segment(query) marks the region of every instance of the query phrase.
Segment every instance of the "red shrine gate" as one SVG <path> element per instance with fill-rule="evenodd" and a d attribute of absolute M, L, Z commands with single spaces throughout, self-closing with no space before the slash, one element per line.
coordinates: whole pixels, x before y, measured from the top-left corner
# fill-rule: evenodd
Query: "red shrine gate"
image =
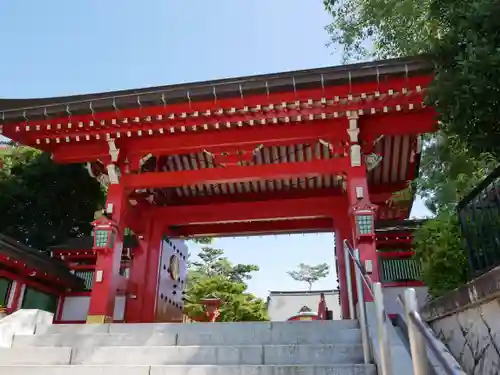
<path fill-rule="evenodd" d="M 138 321 L 151 321 L 154 317 L 158 284 L 160 242 L 164 235 L 171 237 L 216 236 L 231 234 L 251 234 L 336 231 L 336 251 L 343 317 L 348 318 L 345 268 L 341 240 L 347 238 L 360 249 L 362 261 L 369 261 L 375 282 L 379 276 L 373 220 L 402 219 L 408 217 L 410 207 L 394 209 L 385 203 L 393 192 L 403 189 L 416 176 L 420 155 L 419 134 L 435 131 L 434 109 L 423 106 L 424 94 L 433 77 L 432 64 L 424 58 L 416 57 L 310 70 L 107 93 L 55 98 L 0 101 L 1 129 L 6 137 L 51 153 L 55 161 L 61 163 L 88 162 L 90 173 L 108 186 L 106 211 L 116 229 L 116 240 L 98 253 L 89 313 L 88 322 L 105 322 L 112 318 L 117 287 L 124 230 L 129 227 L 138 235 L 139 245 L 132 262 L 130 280 L 140 286 L 135 299 L 126 300 L 142 313 Z M 176 304 L 175 309 L 182 312 L 183 304 Z"/>

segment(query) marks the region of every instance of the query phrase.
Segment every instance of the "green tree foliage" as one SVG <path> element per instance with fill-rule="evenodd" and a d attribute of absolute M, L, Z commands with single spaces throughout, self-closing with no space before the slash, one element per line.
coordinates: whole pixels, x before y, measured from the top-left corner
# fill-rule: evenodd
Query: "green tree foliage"
<path fill-rule="evenodd" d="M 197 238 L 192 238 L 193 242 L 200 244 L 208 245 L 213 243 L 213 238 L 209 237 L 201 237 Z"/>
<path fill-rule="evenodd" d="M 433 0 L 431 8 L 432 17 L 439 21 L 442 31 L 439 38 L 435 39 L 431 51 L 438 69 L 430 99 L 439 112 L 444 132 L 458 136 L 475 155 L 485 152 L 493 153 L 496 157 L 500 157 L 500 126 L 498 120 L 500 109 L 500 35 L 498 31 L 500 27 L 500 2 L 496 0 Z"/>
<path fill-rule="evenodd" d="M 413 55 L 429 51 L 431 38 L 435 35 L 438 26 L 429 20 L 431 0 L 323 0 L 325 8 L 332 16 L 332 24 L 325 26 L 330 38 L 330 45 L 341 48 L 344 60 L 355 60 L 371 58 L 386 58 Z"/>
<path fill-rule="evenodd" d="M 247 292 L 247 286 L 245 281 L 251 279 L 251 273 L 259 270 L 257 265 L 232 264 L 224 255 L 223 250 L 210 247 L 203 247 L 198 255 L 199 260 L 189 262 L 188 279 L 186 294 L 186 306 L 185 310 L 188 315 L 195 318 L 203 314 L 203 308 L 199 301 L 209 296 L 213 296 L 221 299 L 222 303 L 218 320 L 223 322 L 236 321 L 260 321 L 267 320 L 267 313 L 264 301 Z"/>
<path fill-rule="evenodd" d="M 463 241 L 456 213 L 440 212 L 435 220 L 430 220 L 423 225 L 415 234 L 414 241 L 416 248 L 416 258 L 421 261 L 422 269 L 422 280 L 428 285 L 430 295 L 434 297 L 439 296 L 463 284 L 467 281 L 468 271 L 468 261 L 466 252 L 463 246 Z"/>
<path fill-rule="evenodd" d="M 328 264 L 324 263 L 313 266 L 302 263 L 299 263 L 297 271 L 289 271 L 287 275 L 291 276 L 295 281 L 306 282 L 308 285 L 310 291 L 313 284 L 319 280 L 326 277 L 329 273 L 329 268 Z"/>
<path fill-rule="evenodd" d="M 417 256 L 422 260 L 424 268 L 424 280 L 431 288 L 433 295 L 437 295 L 456 286 L 465 280 L 465 257 L 455 211 L 456 204 L 482 179 L 488 174 L 497 163 L 500 146 L 500 129 L 495 117 L 499 109 L 500 89 L 500 78 L 495 75 L 500 66 L 500 39 L 498 14 L 500 2 L 493 0 L 324 0 L 325 7 L 332 16 L 332 23 L 326 28 L 331 37 L 331 44 L 342 49 L 344 60 L 360 60 L 370 58 L 402 57 L 426 53 L 436 64 L 436 77 L 431 87 L 427 102 L 439 110 L 440 132 L 425 137 L 419 178 L 411 184 L 409 189 L 395 195 L 395 201 L 407 201 L 410 193 L 417 193 L 422 196 L 427 207 L 437 215 L 434 220 L 428 222 L 417 232 L 415 241 Z"/>
<path fill-rule="evenodd" d="M 497 117 L 500 107 L 500 77 L 496 74 L 500 69 L 500 20 L 497 16 L 500 11 L 500 3 L 495 0 L 324 0 L 325 9 L 332 15 L 333 22 L 326 27 L 333 45 L 341 48 L 345 60 L 409 56 L 424 53 L 429 54 L 436 66 L 436 77 L 428 101 L 438 109 L 443 131 L 447 136 L 458 136 L 467 151 L 477 155 L 488 152 L 500 157 L 500 128 Z"/>
<path fill-rule="evenodd" d="M 457 203 L 494 169 L 497 164 L 497 160 L 491 154 L 485 153 L 476 156 L 472 156 L 463 141 L 457 136 L 448 136 L 441 133 L 435 135 L 428 135 L 424 141 L 424 150 L 421 161 L 420 170 L 420 175 L 416 182 L 415 186 L 430 211 L 436 214 L 443 212 L 454 212 Z"/>
<path fill-rule="evenodd" d="M 3 162 L 0 170 L 0 232 L 17 240 L 41 249 L 62 242 L 69 237 L 76 237 L 89 234 L 91 229 L 90 223 L 93 219 L 95 211 L 103 205 L 104 193 L 96 180 L 90 177 L 87 171 L 80 165 L 61 165 L 53 163 L 49 155 L 31 148 L 14 146 L 2 149 L 1 158 Z"/>

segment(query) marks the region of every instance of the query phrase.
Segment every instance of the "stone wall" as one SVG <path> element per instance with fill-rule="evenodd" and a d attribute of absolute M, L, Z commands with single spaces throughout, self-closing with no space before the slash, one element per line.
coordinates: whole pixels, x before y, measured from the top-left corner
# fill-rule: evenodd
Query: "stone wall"
<path fill-rule="evenodd" d="M 447 346 L 451 353 L 458 361 L 469 375 L 496 375 L 500 373 L 500 266 L 460 288 L 428 303 L 421 311 L 422 316 L 429 324 L 437 335 Z"/>

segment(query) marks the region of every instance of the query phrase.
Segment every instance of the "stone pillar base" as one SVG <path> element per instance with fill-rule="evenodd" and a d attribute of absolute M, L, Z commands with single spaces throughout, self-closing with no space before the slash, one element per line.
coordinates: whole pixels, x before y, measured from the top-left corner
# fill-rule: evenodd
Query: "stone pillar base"
<path fill-rule="evenodd" d="M 103 324 L 112 323 L 113 321 L 113 319 L 114 318 L 103 315 L 89 315 L 87 318 L 86 323 L 89 324 Z"/>

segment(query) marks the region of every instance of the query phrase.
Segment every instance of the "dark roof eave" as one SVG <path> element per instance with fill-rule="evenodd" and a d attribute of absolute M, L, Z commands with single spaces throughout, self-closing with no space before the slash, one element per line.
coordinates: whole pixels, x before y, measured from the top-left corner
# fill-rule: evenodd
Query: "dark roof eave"
<path fill-rule="evenodd" d="M 62 281 L 67 283 L 72 288 L 77 288 L 82 285 L 81 279 L 71 274 L 68 268 L 62 264 L 58 264 L 56 260 L 49 257 L 36 250 L 18 242 L 7 236 L 0 234 L 0 253 L 2 253 L 17 260 L 21 261 L 27 265 L 40 271 L 50 273 L 53 277 L 57 277 Z"/>
<path fill-rule="evenodd" d="M 408 232 L 408 231 L 412 232 L 417 229 L 425 223 L 429 219 L 407 219 L 402 221 L 395 220 L 381 221 L 376 223 L 375 233 L 380 234 L 394 232 Z"/>
<path fill-rule="evenodd" d="M 83 114 L 125 108 L 131 109 L 141 106 L 156 106 L 192 101 L 214 100 L 214 94 L 220 99 L 238 97 L 242 95 L 248 95 L 290 91 L 302 89 L 309 89 L 338 84 L 371 81 L 387 76 L 410 76 L 420 74 L 431 74 L 434 69 L 433 63 L 428 56 L 409 57 L 331 67 L 226 79 L 184 84 L 173 85 L 82 95 L 36 99 L 0 99 L 0 110 L 5 121 L 15 121 L 21 118 L 33 120 L 49 117 L 56 117 L 69 112 L 73 115 Z"/>

